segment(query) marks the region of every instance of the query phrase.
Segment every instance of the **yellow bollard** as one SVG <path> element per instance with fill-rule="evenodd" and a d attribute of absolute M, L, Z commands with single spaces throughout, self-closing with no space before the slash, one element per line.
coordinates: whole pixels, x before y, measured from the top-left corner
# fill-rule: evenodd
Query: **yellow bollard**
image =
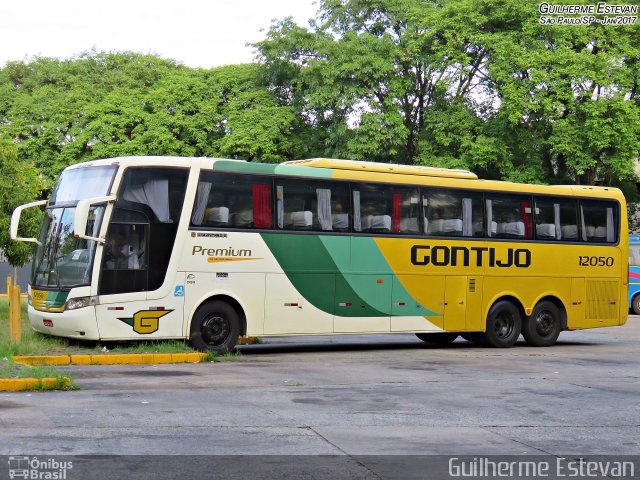
<path fill-rule="evenodd" d="M 20 285 L 14 285 L 13 290 L 13 301 L 14 313 L 13 317 L 14 321 L 14 327 L 13 334 L 11 338 L 14 343 L 19 344 L 21 341 L 21 308 L 20 289 Z"/>
<path fill-rule="evenodd" d="M 21 339 L 21 325 L 20 288 L 18 285 L 13 285 L 11 276 L 7 276 L 7 291 L 9 302 L 9 334 L 11 342 L 20 343 Z"/>

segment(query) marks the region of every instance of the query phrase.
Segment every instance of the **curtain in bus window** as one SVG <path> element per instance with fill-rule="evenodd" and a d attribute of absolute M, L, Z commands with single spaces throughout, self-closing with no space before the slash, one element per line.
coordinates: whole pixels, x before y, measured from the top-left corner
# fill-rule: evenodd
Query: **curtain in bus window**
<path fill-rule="evenodd" d="M 284 195 L 283 186 L 278 185 L 276 190 L 277 202 L 277 224 L 278 228 L 284 228 Z"/>
<path fill-rule="evenodd" d="M 492 200 L 487 198 L 486 203 L 487 222 L 488 234 L 489 237 L 495 237 L 497 230 L 497 224 L 493 221 Z"/>
<path fill-rule="evenodd" d="M 473 236 L 472 199 L 470 198 L 463 198 L 462 201 L 463 230 L 463 236 Z"/>
<path fill-rule="evenodd" d="M 201 225 L 203 221 L 212 185 L 210 182 L 199 182 L 196 196 L 196 200 L 191 220 L 192 224 L 197 225 Z"/>
<path fill-rule="evenodd" d="M 561 240 L 561 232 L 560 211 L 560 204 L 558 203 L 554 203 L 554 218 L 555 232 L 555 236 L 557 240 Z"/>
<path fill-rule="evenodd" d="M 354 217 L 354 231 L 361 231 L 362 229 L 361 215 L 360 206 L 360 191 L 353 191 Z"/>
<path fill-rule="evenodd" d="M 159 222 L 164 223 L 171 223 L 172 221 L 169 217 L 169 184 L 168 179 L 150 179 L 141 185 L 128 185 L 123 194 L 124 200 L 145 204 L 149 206 L 156 216 Z"/>
<path fill-rule="evenodd" d="M 270 184 L 252 184 L 253 208 L 253 219 L 255 228 L 270 228 L 272 225 L 271 188 Z"/>
<path fill-rule="evenodd" d="M 610 243 L 615 242 L 615 236 L 613 208 L 607 208 L 606 223 L 606 227 L 607 231 L 606 236 L 606 241 Z"/>
<path fill-rule="evenodd" d="M 331 189 L 326 189 L 316 188 L 317 202 L 317 209 L 318 221 L 322 230 L 332 230 L 332 226 L 331 203 Z"/>
<path fill-rule="evenodd" d="M 401 207 L 402 199 L 402 195 L 398 193 L 394 193 L 392 196 L 392 231 L 396 233 L 400 232 Z"/>
<path fill-rule="evenodd" d="M 584 215 L 584 208 L 582 204 L 580 206 L 580 218 L 582 235 L 582 239 L 583 241 L 587 241 L 588 240 L 586 227 Z"/>
<path fill-rule="evenodd" d="M 524 224 L 524 239 L 532 239 L 531 218 L 531 203 L 528 201 L 521 201 L 520 205 L 522 220 Z"/>

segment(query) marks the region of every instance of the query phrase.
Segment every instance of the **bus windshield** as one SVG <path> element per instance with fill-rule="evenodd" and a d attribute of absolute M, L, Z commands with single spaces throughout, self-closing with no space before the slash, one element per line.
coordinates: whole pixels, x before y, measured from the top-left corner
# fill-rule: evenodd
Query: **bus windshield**
<path fill-rule="evenodd" d="M 91 271 L 96 245 L 95 241 L 75 238 L 73 234 L 73 223 L 75 208 L 50 208 L 46 210 L 39 238 L 39 242 L 33 264 L 31 284 L 35 287 L 64 288 L 89 284 L 91 279 Z M 92 207 L 89 212 L 86 231 L 92 236 L 97 236 L 105 208 L 101 205 Z"/>
<path fill-rule="evenodd" d="M 107 195 L 110 186 L 117 168 L 116 166 L 102 166 L 94 167 L 76 168 L 64 171 L 49 201 L 49 205 L 71 204 L 75 204 L 79 201 L 87 198 Z"/>
<path fill-rule="evenodd" d="M 115 165 L 108 166 L 75 168 L 64 171 L 49 201 L 38 240 L 38 245 L 33 263 L 31 283 L 34 287 L 57 288 L 66 288 L 89 284 L 91 279 L 91 270 L 97 242 L 74 238 L 73 234 L 75 207 L 78 201 L 92 197 L 105 196 L 108 192 L 117 169 Z M 104 204 L 90 208 L 86 229 L 92 236 L 97 237 L 105 209 Z"/>

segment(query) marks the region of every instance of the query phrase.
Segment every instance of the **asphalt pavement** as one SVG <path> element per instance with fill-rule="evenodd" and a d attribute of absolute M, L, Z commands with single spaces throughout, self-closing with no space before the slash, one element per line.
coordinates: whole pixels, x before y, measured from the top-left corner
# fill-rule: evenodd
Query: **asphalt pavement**
<path fill-rule="evenodd" d="M 345 478 L 388 478 L 358 459 L 394 456 L 513 455 L 541 456 L 640 455 L 640 317 L 631 316 L 626 326 L 562 333 L 556 346 L 548 348 L 527 347 L 522 340 L 512 349 L 484 349 L 460 339 L 448 347 L 427 346 L 412 335 L 395 335 L 273 338 L 260 345 L 239 347 L 240 354 L 235 361 L 203 364 L 66 367 L 81 388 L 78 392 L 0 393 L 0 455 L 78 455 L 101 459 L 124 455 L 155 456 L 180 455 L 222 456 L 253 455 L 253 459 L 306 456 L 312 464 L 319 454 L 340 460 Z M 128 464 L 126 458 L 112 464 L 112 468 Z"/>

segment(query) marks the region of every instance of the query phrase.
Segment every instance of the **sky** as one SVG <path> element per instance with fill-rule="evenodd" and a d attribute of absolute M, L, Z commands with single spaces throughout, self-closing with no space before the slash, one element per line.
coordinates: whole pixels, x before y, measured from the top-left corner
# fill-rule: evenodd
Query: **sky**
<path fill-rule="evenodd" d="M 314 16 L 318 7 L 316 0 L 47 0 L 0 0 L 0 68 L 11 60 L 26 60 L 34 56 L 69 58 L 93 49 L 100 51 L 130 51 L 156 54 L 164 58 L 170 58 L 188 66 L 209 68 L 222 65 L 251 62 L 255 56 L 252 48 L 245 45 L 263 39 L 273 19 L 280 20 L 291 15 L 299 25 L 307 26 L 308 20 Z"/>

